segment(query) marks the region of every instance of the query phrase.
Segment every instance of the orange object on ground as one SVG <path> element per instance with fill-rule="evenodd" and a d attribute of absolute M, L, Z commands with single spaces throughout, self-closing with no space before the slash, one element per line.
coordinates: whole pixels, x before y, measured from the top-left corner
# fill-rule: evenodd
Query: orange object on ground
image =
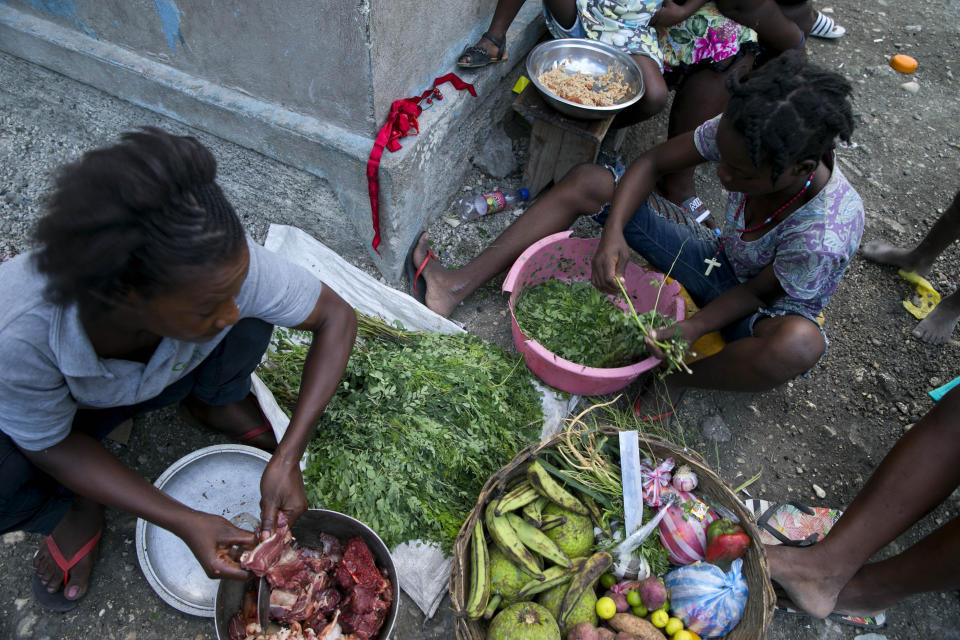
<path fill-rule="evenodd" d="M 913 72 L 918 68 L 918 64 L 917 60 L 910 56 L 903 54 L 897 54 L 890 59 L 889 63 L 892 68 L 897 71 L 905 74 L 909 74 Z"/>

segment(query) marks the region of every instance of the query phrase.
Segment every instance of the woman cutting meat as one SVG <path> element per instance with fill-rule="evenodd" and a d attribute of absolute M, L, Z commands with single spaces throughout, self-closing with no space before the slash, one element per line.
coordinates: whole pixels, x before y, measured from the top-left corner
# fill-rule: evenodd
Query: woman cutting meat
<path fill-rule="evenodd" d="M 230 547 L 255 545 L 254 534 L 237 528 L 221 517 L 194 511 L 160 492 L 110 454 L 99 441 L 127 418 L 176 403 L 187 420 L 275 452 L 261 479 L 263 528 L 272 530 L 279 510 L 293 521 L 308 507 L 298 463 L 318 418 L 337 387 L 354 342 L 356 322 L 353 310 L 333 291 L 306 271 L 253 243 L 215 181 L 216 162 L 197 140 L 150 129 L 124 135 L 118 145 L 93 151 L 59 173 L 49 209 L 36 230 L 37 249 L 0 266 L 0 524 L 0 532 L 23 530 L 46 535 L 34 560 L 34 595 L 41 604 L 58 611 L 70 610 L 86 592 L 102 528 L 104 505 L 123 510 L 170 530 L 184 540 L 210 577 L 244 578 L 247 574 L 230 558 Z M 285 435 L 278 444 L 250 391 L 250 376 L 266 349 L 273 324 L 313 331 L 313 343 L 304 368 L 301 397 Z"/>

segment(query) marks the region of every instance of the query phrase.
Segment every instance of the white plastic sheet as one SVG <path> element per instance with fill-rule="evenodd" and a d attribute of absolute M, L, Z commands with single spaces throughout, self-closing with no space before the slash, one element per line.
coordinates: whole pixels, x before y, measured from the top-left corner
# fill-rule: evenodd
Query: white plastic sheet
<path fill-rule="evenodd" d="M 447 333 L 463 332 L 461 327 L 426 308 L 411 297 L 384 284 L 347 262 L 332 250 L 298 228 L 271 224 L 264 247 L 306 268 L 331 287 L 351 306 L 368 315 L 380 316 L 389 322 L 400 321 L 406 329 Z M 444 556 L 436 546 L 422 541 L 410 541 L 391 549 L 401 588 L 413 599 L 428 618 L 434 615 L 443 597 L 453 559 Z M 542 398 L 544 421 L 541 437 L 545 438 L 558 432 L 564 418 L 577 401 L 577 397 L 563 398 L 545 386 L 538 385 Z M 265 385 L 254 374 L 253 390 L 278 439 L 285 433 L 289 420 Z"/>

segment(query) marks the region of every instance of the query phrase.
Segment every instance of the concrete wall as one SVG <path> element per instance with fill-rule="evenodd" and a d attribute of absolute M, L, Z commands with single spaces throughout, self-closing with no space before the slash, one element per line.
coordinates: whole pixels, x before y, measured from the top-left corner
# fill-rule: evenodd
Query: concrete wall
<path fill-rule="evenodd" d="M 488 26 L 494 0 L 455 2 L 448 0 L 360 0 L 355 4 L 340 0 L 323 3 L 300 0 L 261 2 L 239 0 L 0 0 L 0 50 L 46 67 L 177 120 L 261 152 L 325 179 L 337 195 L 358 237 L 373 239 L 365 168 L 373 140 L 394 100 L 420 94 L 437 77 L 456 69 L 455 60 L 463 46 L 474 41 Z M 479 91 L 477 100 L 446 85 L 443 99 L 420 118 L 421 135 L 404 139 L 401 152 L 384 154 L 380 172 L 382 246 L 370 255 L 390 282 L 400 282 L 405 257 L 420 228 L 447 205 L 466 170 L 471 152 L 486 129 L 488 109 L 511 96 L 500 80 L 512 70 L 509 63 L 460 74 Z M 539 2 L 527 2 L 508 34 L 512 64 L 519 63 L 543 30 Z"/>

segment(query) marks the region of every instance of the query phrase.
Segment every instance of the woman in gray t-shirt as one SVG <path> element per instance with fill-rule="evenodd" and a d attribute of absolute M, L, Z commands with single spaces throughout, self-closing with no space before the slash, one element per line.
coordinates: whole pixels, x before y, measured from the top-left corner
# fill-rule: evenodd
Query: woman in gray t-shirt
<path fill-rule="evenodd" d="M 238 217 L 214 181 L 216 164 L 211 153 L 195 139 L 148 129 L 124 135 L 119 145 L 93 151 L 60 172 L 47 214 L 35 233 L 40 248 L 0 265 L 0 415 L 0 531 L 25 530 L 46 535 L 35 560 L 34 595 L 43 605 L 63 612 L 84 595 L 103 524 L 103 505 L 123 510 L 170 530 L 184 540 L 210 577 L 246 578 L 247 574 L 226 553 L 233 546 L 252 546 L 256 537 L 220 517 L 194 511 L 166 496 L 111 455 L 98 441 L 128 417 L 177 403 L 184 418 L 275 452 L 261 479 L 262 527 L 272 531 L 279 511 L 293 521 L 308 507 L 298 464 L 313 428 L 343 375 L 356 333 L 355 313 L 336 293 L 306 271 L 255 244 L 244 233 Z M 250 391 L 250 375 L 264 354 L 273 324 L 313 331 L 313 346 L 305 363 L 300 400 L 285 434 L 279 444 Z"/>

